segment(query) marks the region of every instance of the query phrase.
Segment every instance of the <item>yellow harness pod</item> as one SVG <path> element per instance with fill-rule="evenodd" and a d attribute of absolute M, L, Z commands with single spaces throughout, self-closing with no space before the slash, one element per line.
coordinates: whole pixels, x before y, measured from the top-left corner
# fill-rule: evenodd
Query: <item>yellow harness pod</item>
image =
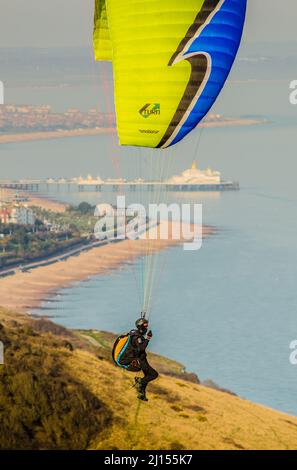
<path fill-rule="evenodd" d="M 125 366 L 120 363 L 121 358 L 125 352 L 129 344 L 131 339 L 130 334 L 125 334 L 127 335 L 122 335 L 116 339 L 113 349 L 112 354 L 112 356 L 114 363 L 120 367 L 127 368 L 130 366 Z"/>

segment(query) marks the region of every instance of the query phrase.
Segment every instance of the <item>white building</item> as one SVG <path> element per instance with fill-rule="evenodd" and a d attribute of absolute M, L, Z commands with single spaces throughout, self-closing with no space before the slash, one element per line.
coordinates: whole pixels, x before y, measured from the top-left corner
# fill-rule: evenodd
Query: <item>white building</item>
<path fill-rule="evenodd" d="M 105 182 L 98 176 L 95 178 L 93 178 L 93 176 L 89 174 L 86 179 L 81 176 L 77 178 L 74 178 L 70 181 L 77 183 L 81 185 L 92 185 L 97 184 L 95 185 L 100 185 Z"/>
<path fill-rule="evenodd" d="M 36 219 L 34 213 L 32 209 L 24 205 L 14 205 L 12 209 L 11 208 L 10 219 L 10 223 L 12 223 L 22 225 L 34 225 Z"/>
<path fill-rule="evenodd" d="M 183 171 L 181 175 L 171 177 L 168 181 L 169 184 L 221 184 L 221 176 L 220 172 L 211 170 L 209 167 L 205 170 L 200 170 L 194 160 L 190 169 Z"/>

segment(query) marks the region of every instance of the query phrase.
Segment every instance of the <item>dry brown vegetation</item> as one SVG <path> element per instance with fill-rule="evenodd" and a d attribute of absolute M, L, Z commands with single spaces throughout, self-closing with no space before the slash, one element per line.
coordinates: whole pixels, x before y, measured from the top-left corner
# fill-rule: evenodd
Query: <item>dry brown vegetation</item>
<path fill-rule="evenodd" d="M 110 409 L 93 394 L 70 373 L 66 366 L 66 358 L 71 354 L 72 344 L 68 341 L 50 333 L 42 333 L 28 324 L 12 320 L 1 323 L 0 334 L 0 340 L 5 344 L 5 365 L 0 367 L 0 449 L 83 449 L 89 446 L 90 440 L 108 426 L 111 416 Z"/>

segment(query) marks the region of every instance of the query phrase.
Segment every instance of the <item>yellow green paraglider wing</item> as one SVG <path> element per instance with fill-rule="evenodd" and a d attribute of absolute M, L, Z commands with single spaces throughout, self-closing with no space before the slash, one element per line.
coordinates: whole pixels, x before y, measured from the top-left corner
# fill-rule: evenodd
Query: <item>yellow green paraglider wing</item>
<path fill-rule="evenodd" d="M 96 7 L 94 41 L 96 58 L 100 60 L 113 60 L 115 99 L 119 139 L 122 145 L 157 147 L 167 147 L 176 143 L 197 126 L 210 109 L 220 92 L 229 74 L 239 46 L 245 18 L 246 0 L 96 0 Z"/>
<path fill-rule="evenodd" d="M 107 60 L 108 61 L 112 60 L 112 46 L 111 44 L 108 23 L 106 8 L 106 0 L 96 0 L 95 3 L 94 28 L 94 36 L 93 34 L 94 43 L 95 59 L 99 61 Z"/>

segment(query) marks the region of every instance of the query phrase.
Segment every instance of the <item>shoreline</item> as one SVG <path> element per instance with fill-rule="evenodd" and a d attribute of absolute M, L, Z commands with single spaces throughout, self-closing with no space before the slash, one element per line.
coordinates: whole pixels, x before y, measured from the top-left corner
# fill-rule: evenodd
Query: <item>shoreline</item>
<path fill-rule="evenodd" d="M 44 318 L 30 318 L 14 311 L 8 311 L 0 308 L 1 329 L 7 349 L 7 383 L 17 386 L 4 387 L 2 399 L 7 434 L 14 439 L 12 447 L 16 447 L 15 442 L 19 442 L 18 450 L 29 448 L 33 435 L 40 436 L 38 441 L 34 440 L 34 448 L 60 447 L 59 441 L 53 441 L 53 428 L 58 436 L 65 431 L 64 421 L 58 418 L 66 412 L 69 445 L 72 449 L 73 435 L 78 439 L 83 427 L 78 428 L 78 423 L 84 423 L 83 433 L 90 429 L 90 420 L 81 421 L 81 414 L 94 417 L 99 408 L 101 423 L 104 410 L 111 414 L 104 427 L 104 434 L 97 429 L 80 448 L 103 450 L 114 448 L 133 449 L 138 448 L 171 450 L 175 448 L 204 450 L 287 450 L 296 448 L 296 435 L 297 417 L 290 413 L 237 396 L 213 383 L 200 382 L 199 376 L 186 370 L 183 364 L 165 356 L 149 352 L 149 361 L 160 374 L 157 382 L 150 384 L 148 391 L 153 404 L 154 414 L 151 407 L 143 406 L 141 412 L 143 434 L 137 433 L 137 440 L 130 443 L 131 426 L 135 421 L 135 413 L 139 410 L 130 378 L 111 361 L 111 352 L 116 335 L 98 330 L 71 330 Z M 33 384 L 35 395 L 57 412 L 50 415 L 58 417 L 54 428 L 48 426 L 48 420 L 40 420 L 40 416 L 47 418 L 47 407 L 40 408 L 38 400 L 29 402 L 21 387 L 22 383 Z M 19 423 L 26 427 L 26 433 L 19 439 Z M 4 449 L 10 446 L 4 436 L 0 444 Z M 20 406 L 30 411 L 29 415 L 19 413 Z M 120 396 L 120 407 L 114 396 Z M 23 436 L 28 437 L 24 445 Z M 57 370 L 67 372 L 57 374 Z"/>
<path fill-rule="evenodd" d="M 55 295 L 62 289 L 71 287 L 74 283 L 88 280 L 93 276 L 110 274 L 111 272 L 135 261 L 146 254 L 148 248 L 146 240 L 141 239 L 139 240 L 124 240 L 114 244 L 110 243 L 99 247 L 95 247 L 86 252 L 82 252 L 77 256 L 70 257 L 65 261 L 59 261 L 54 264 L 38 267 L 31 271 L 25 272 L 18 272 L 11 276 L 1 279 L 0 286 L 1 307 L 26 313 L 39 308 L 43 301 L 50 298 Z M 154 253 L 162 251 L 178 245 L 182 243 L 181 241 L 171 240 L 153 240 L 150 244 L 150 253 Z M 209 227 L 203 227 L 203 237 L 211 235 L 214 231 Z"/>
<path fill-rule="evenodd" d="M 37 195 L 28 191 L 9 189 L 11 188 L 0 188 L 0 203 L 8 200 L 12 200 L 16 193 L 21 197 L 25 197 L 29 199 L 25 203 L 28 207 L 37 206 L 43 209 L 55 212 L 61 213 L 65 212 L 65 211 L 69 204 L 54 200 L 44 197 L 39 194 Z"/>
<path fill-rule="evenodd" d="M 75 137 L 88 136 L 92 136 L 104 134 L 115 134 L 115 128 L 110 129 L 108 128 L 97 129 L 91 128 L 93 129 L 78 129 L 70 130 L 52 131 L 20 133 L 12 134 L 8 134 L 0 135 L 0 144 L 18 143 L 31 141 L 50 140 L 55 139 Z"/>
<path fill-rule="evenodd" d="M 116 128 L 91 128 L 87 129 L 77 129 L 53 131 L 46 131 L 22 133 L 10 134 L 0 134 L 0 144 L 20 143 L 24 142 L 46 140 L 76 137 L 93 136 L 105 134 L 116 134 Z M 240 118 L 236 119 L 230 119 L 212 122 L 202 122 L 199 127 L 211 128 L 230 127 L 239 127 L 259 125 L 263 123 L 261 120 Z"/>

